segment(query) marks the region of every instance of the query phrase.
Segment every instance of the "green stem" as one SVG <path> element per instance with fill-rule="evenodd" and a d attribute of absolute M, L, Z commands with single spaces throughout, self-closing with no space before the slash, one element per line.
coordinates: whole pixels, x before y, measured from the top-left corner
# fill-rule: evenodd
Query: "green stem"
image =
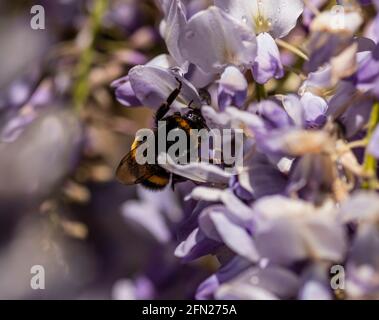
<path fill-rule="evenodd" d="M 364 162 L 363 166 L 365 172 L 370 178 L 363 182 L 362 187 L 366 189 L 374 189 L 377 184 L 376 177 L 377 164 L 377 160 L 371 155 L 366 150 Z M 368 125 L 368 128 L 366 140 L 369 142 L 371 139 L 374 132 L 376 128 L 379 123 L 379 102 L 376 102 L 373 107 Z"/>
<path fill-rule="evenodd" d="M 90 24 L 89 28 L 90 32 L 90 38 L 87 45 L 83 50 L 79 58 L 79 61 L 75 71 L 76 78 L 73 89 L 73 99 L 75 110 L 79 113 L 86 101 L 89 95 L 89 89 L 88 78 L 91 67 L 94 57 L 94 43 L 97 35 L 100 29 L 103 16 L 107 8 L 108 0 L 95 0 L 94 3 L 90 18 Z"/>
<path fill-rule="evenodd" d="M 285 49 L 286 49 L 296 55 L 302 59 L 306 61 L 309 61 L 309 57 L 301 50 L 293 45 L 285 41 L 280 39 L 276 39 L 275 41 L 277 44 L 279 46 Z"/>
<path fill-rule="evenodd" d="M 263 85 L 256 83 L 256 96 L 258 101 L 265 100 L 267 97 L 267 93 L 265 89 L 264 85 Z"/>

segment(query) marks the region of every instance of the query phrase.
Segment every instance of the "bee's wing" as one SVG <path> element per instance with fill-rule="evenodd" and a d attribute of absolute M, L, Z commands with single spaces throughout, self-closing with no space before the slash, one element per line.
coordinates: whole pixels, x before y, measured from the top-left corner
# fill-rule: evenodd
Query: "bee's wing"
<path fill-rule="evenodd" d="M 135 158 L 135 153 L 138 146 L 137 146 L 128 153 L 121 161 L 116 171 L 116 176 L 117 180 L 124 184 L 128 185 L 137 184 L 149 178 L 155 174 L 150 169 L 149 164 L 143 165 L 138 164 Z"/>

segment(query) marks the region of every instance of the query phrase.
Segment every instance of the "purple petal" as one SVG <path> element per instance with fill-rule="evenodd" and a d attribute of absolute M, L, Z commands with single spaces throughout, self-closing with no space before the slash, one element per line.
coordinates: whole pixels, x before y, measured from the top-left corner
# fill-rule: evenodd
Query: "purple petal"
<path fill-rule="evenodd" d="M 212 240 L 206 237 L 202 231 L 197 227 L 188 237 L 187 239 L 180 243 L 177 247 L 175 251 L 175 256 L 183 259 L 183 262 L 189 262 L 197 259 L 203 256 L 214 253 L 216 249 L 222 245 L 222 243 L 217 241 Z"/>
<path fill-rule="evenodd" d="M 196 299 L 202 300 L 209 299 L 213 299 L 215 291 L 218 289 L 221 284 L 231 279 L 248 268 L 251 264 L 251 262 L 242 258 L 238 256 L 236 256 L 225 264 L 221 266 L 217 273 L 211 276 L 201 283 L 198 288 L 196 294 Z"/>

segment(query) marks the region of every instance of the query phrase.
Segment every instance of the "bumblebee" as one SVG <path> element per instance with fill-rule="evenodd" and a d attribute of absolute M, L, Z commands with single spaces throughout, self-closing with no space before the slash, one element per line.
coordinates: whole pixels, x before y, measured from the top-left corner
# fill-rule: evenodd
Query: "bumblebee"
<path fill-rule="evenodd" d="M 173 130 L 178 128 L 184 130 L 188 140 L 191 139 L 191 130 L 195 129 L 199 130 L 204 129 L 208 130 L 205 119 L 203 117 L 200 110 L 195 108 L 191 108 L 191 102 L 189 105 L 190 110 L 184 115 L 178 112 L 168 116 L 166 116 L 172 104 L 178 97 L 182 89 L 182 83 L 177 77 L 178 86 L 169 96 L 166 101 L 158 109 L 155 115 L 154 140 L 156 145 L 155 160 L 155 164 L 147 164 L 141 165 L 136 162 L 136 149 L 145 141 L 140 141 L 136 138 L 133 143 L 130 151 L 121 161 L 116 171 L 116 178 L 122 183 L 127 185 L 140 184 L 150 190 L 162 190 L 172 181 L 173 189 L 176 183 L 188 180 L 175 174 L 172 174 L 157 164 L 158 150 L 157 143 L 158 145 L 158 122 L 164 121 L 166 125 L 167 131 Z M 166 141 L 167 151 L 174 142 L 170 141 Z"/>

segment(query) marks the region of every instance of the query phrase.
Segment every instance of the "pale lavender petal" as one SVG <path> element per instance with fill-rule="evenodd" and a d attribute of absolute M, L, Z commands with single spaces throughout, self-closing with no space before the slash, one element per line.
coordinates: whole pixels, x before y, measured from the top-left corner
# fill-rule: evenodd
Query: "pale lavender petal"
<path fill-rule="evenodd" d="M 69 111 L 53 110 L 40 116 L 29 125 L 16 140 L 10 143 L 0 142 L 0 179 L 8 182 L 0 184 L 0 198 L 9 201 L 32 198 L 34 202 L 42 196 L 45 197 L 55 190 L 56 186 L 61 183 L 77 163 L 80 147 L 83 141 L 83 134 L 81 124 L 76 116 Z"/>
<path fill-rule="evenodd" d="M 302 288 L 298 297 L 302 300 L 332 300 L 332 296 L 328 287 L 321 283 L 316 281 L 311 280 L 306 283 Z"/>
<path fill-rule="evenodd" d="M 303 93 L 306 91 L 311 91 L 315 92 L 330 88 L 332 87 L 332 68 L 330 64 L 327 64 L 327 65 L 320 67 L 317 71 L 309 73 L 307 78 L 303 83 L 300 89 L 301 93 Z"/>
<path fill-rule="evenodd" d="M 157 56 L 156 56 L 144 65 L 149 66 L 153 66 L 160 67 L 165 69 L 169 69 L 174 67 L 176 66 L 176 62 L 174 60 L 170 55 L 166 54 L 161 54 Z"/>
<path fill-rule="evenodd" d="M 183 86 L 180 95 L 172 105 L 172 108 L 179 110 L 187 107 L 192 102 L 192 107 L 200 107 L 201 103 L 199 95 L 193 85 L 181 76 L 170 70 L 154 66 L 137 66 L 129 71 L 129 79 L 134 92 L 139 101 L 145 106 L 156 109 L 160 107 L 166 101 L 168 97 L 174 90 L 178 88 L 178 83 L 177 78 L 181 81 Z"/>
<path fill-rule="evenodd" d="M 268 32 L 275 38 L 280 38 L 286 36 L 295 26 L 299 17 L 303 11 L 304 3 L 300 0 L 266 0 L 262 1 L 240 0 L 236 1 L 232 0 L 216 0 L 215 4 L 227 12 L 228 12 L 234 17 L 249 26 L 250 29 L 257 33 Z"/>
<path fill-rule="evenodd" d="M 268 267 L 264 269 L 254 267 L 245 271 L 231 281 L 227 282 L 220 286 L 215 295 L 219 299 L 231 299 L 254 300 L 264 300 L 289 299 L 295 297 L 299 286 L 299 280 L 294 273 L 286 269 L 278 267 Z"/>
<path fill-rule="evenodd" d="M 125 106 L 130 107 L 138 107 L 143 105 L 138 99 L 132 87 L 130 82 L 129 75 L 128 75 L 116 80 L 111 83 L 111 88 L 115 89 L 115 95 L 118 102 Z M 152 66 L 164 68 L 164 69 L 168 69 L 175 66 L 175 62 L 172 57 L 166 54 L 162 54 L 153 58 L 153 59 L 146 63 L 146 66 Z"/>
<path fill-rule="evenodd" d="M 242 107 L 247 97 L 247 90 L 248 84 L 246 79 L 239 69 L 231 66 L 226 68 L 221 77 L 219 81 L 218 96 L 219 107 L 222 111 L 228 106 Z"/>
<path fill-rule="evenodd" d="M 248 234 L 247 230 L 240 225 L 238 225 L 232 215 L 227 211 L 225 207 L 219 206 L 213 206 L 205 209 L 199 218 L 199 226 L 207 236 L 216 241 L 221 241 L 233 251 L 250 261 L 254 262 L 258 261 L 259 256 L 251 235 Z"/>
<path fill-rule="evenodd" d="M 303 106 L 304 110 L 304 115 L 307 126 L 311 128 L 315 127 L 319 127 L 323 126 L 326 122 L 326 115 L 328 107 L 327 103 L 324 99 L 309 92 L 306 92 L 301 98 L 301 102 Z"/>
<path fill-rule="evenodd" d="M 243 203 L 240 199 L 235 196 L 233 192 L 227 189 L 225 190 L 221 190 L 212 188 L 202 187 L 198 187 L 193 190 L 189 196 L 190 198 L 199 200 L 203 200 L 211 202 L 222 202 L 231 213 L 238 219 L 242 222 L 246 222 L 252 220 L 253 213 L 250 207 Z"/>
<path fill-rule="evenodd" d="M 232 175 L 219 167 L 214 165 L 203 162 L 193 162 L 188 164 L 182 165 L 177 164 L 172 160 L 168 154 L 162 154 L 158 156 L 158 161 L 162 167 L 171 172 L 178 175 L 197 182 L 209 182 L 216 183 L 227 184 L 229 180 Z"/>
<path fill-rule="evenodd" d="M 255 234 L 257 248 L 261 255 L 276 263 L 284 264 L 288 264 L 310 258 L 318 260 L 340 261 L 346 252 L 346 237 L 344 227 L 333 218 L 333 212 L 326 211 L 317 213 L 316 208 L 304 201 L 290 199 L 283 197 L 276 196 L 263 198 L 256 203 L 254 207 L 257 217 L 257 228 Z"/>
<path fill-rule="evenodd" d="M 134 280 L 128 279 L 121 279 L 116 282 L 113 286 L 112 291 L 112 298 L 116 300 L 146 300 L 153 299 L 155 294 L 155 289 L 153 283 L 146 277 L 141 276 Z"/>
<path fill-rule="evenodd" d="M 267 258 L 274 263 L 284 264 L 288 264 L 305 259 L 308 257 L 307 251 L 302 242 L 302 237 L 298 230 L 301 226 L 290 219 L 276 219 L 271 222 L 258 231 L 256 235 L 256 243 L 258 250 L 262 256 Z"/>
<path fill-rule="evenodd" d="M 379 125 L 374 132 L 369 143 L 367 151 L 376 158 L 379 159 Z"/>
<path fill-rule="evenodd" d="M 174 222 L 179 222 L 183 218 L 183 214 L 182 209 L 177 196 L 174 192 L 171 187 L 167 187 L 163 190 L 159 192 L 152 192 L 142 187 L 137 187 L 137 192 L 140 199 L 144 202 L 149 203 L 154 206 L 164 214 L 170 221 Z"/>
<path fill-rule="evenodd" d="M 258 45 L 257 57 L 254 63 L 252 70 L 254 78 L 259 84 L 264 84 L 273 78 L 278 79 L 282 78 L 284 76 L 284 72 L 282 64 L 280 58 L 280 53 L 278 48 L 274 40 L 269 33 L 262 33 L 257 36 L 257 47 Z"/>
<path fill-rule="evenodd" d="M 342 261 L 347 249 L 346 244 L 346 236 L 344 226 L 335 221 L 326 217 L 323 218 L 311 217 L 307 224 L 305 232 L 305 240 L 310 252 L 311 256 L 316 259 L 334 261 Z"/>
<path fill-rule="evenodd" d="M 303 127 L 305 122 L 304 115 L 304 110 L 301 102 L 299 97 L 297 95 L 293 94 L 289 94 L 283 98 L 283 106 L 286 111 L 296 126 L 301 127 Z"/>
<path fill-rule="evenodd" d="M 376 223 L 376 221 L 379 221 L 379 197 L 377 193 L 372 191 L 357 191 L 352 194 L 350 198 L 345 200 L 341 205 L 340 214 L 342 219 L 345 223 L 352 222 L 357 222 L 363 221 L 371 223 Z"/>
<path fill-rule="evenodd" d="M 128 200 L 122 207 L 122 215 L 126 218 L 128 222 L 132 221 L 137 223 L 144 228 L 161 243 L 167 243 L 171 238 L 171 234 L 164 217 L 159 210 L 155 205 L 148 202 L 139 201 L 133 200 Z"/>
<path fill-rule="evenodd" d="M 165 40 L 168 50 L 170 54 L 176 61 L 179 66 L 184 64 L 185 60 L 182 56 L 179 44 L 179 39 L 181 35 L 184 31 L 186 24 L 186 16 L 183 5 L 180 0 L 174 0 L 170 1 L 166 7 L 166 11 L 164 23 L 164 28 L 161 28 L 162 35 Z"/>
<path fill-rule="evenodd" d="M 215 294 L 216 300 L 263 300 L 267 301 L 274 300 L 278 300 L 279 298 L 267 290 L 257 286 L 254 286 L 241 282 L 232 285 L 226 284 L 219 287 Z"/>
<path fill-rule="evenodd" d="M 256 39 L 254 34 L 237 21 L 218 8 L 212 6 L 206 10 L 200 12 L 194 15 L 188 22 L 186 29 L 179 42 L 182 49 L 183 56 L 189 61 L 199 66 L 205 73 L 221 73 L 228 65 L 243 66 L 251 66 L 255 59 L 256 53 Z"/>

